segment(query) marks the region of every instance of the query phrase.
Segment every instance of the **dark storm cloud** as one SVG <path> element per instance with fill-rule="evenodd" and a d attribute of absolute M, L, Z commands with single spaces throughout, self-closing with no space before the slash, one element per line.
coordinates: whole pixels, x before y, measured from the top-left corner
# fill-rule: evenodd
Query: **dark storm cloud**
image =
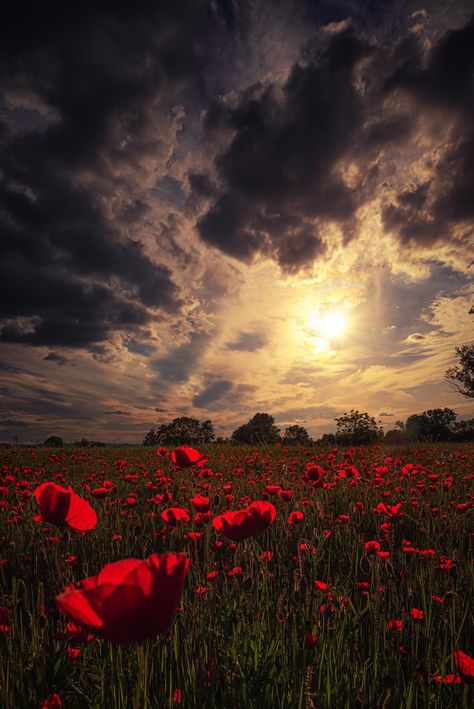
<path fill-rule="evenodd" d="M 29 427 L 31 422 L 21 420 L 17 419 L 2 419 L 4 420 L 0 420 L 0 426 L 10 428 L 25 428 Z"/>
<path fill-rule="evenodd" d="M 229 393 L 232 388 L 232 382 L 228 380 L 220 380 L 214 382 L 208 386 L 201 392 L 193 398 L 192 402 L 193 406 L 205 409 Z"/>
<path fill-rule="evenodd" d="M 370 53 L 370 48 L 349 30 L 334 36 L 322 55 L 315 47 L 307 46 L 304 61 L 294 66 L 284 86 L 279 91 L 275 85 L 253 87 L 245 92 L 237 106 L 219 115 L 219 121 L 234 131 L 234 137 L 228 149 L 216 158 L 216 168 L 224 188 L 213 205 L 197 222 L 198 233 L 204 241 L 245 262 L 258 253 L 274 257 L 285 271 L 296 271 L 325 253 L 325 246 L 318 233 L 318 220 L 339 222 L 344 226 L 352 219 L 358 203 L 358 197 L 332 169 L 354 142 L 363 121 L 363 105 L 353 83 L 353 70 L 359 60 Z"/>
<path fill-rule="evenodd" d="M 124 340 L 124 344 L 128 351 L 132 353 L 147 356 L 151 355 L 156 348 L 152 345 L 132 339 Z"/>
<path fill-rule="evenodd" d="M 124 2 L 86 3 L 70 6 L 60 3 L 10 5 L 3 13 L 0 31 L 0 77 L 6 121 L 1 137 L 0 226 L 2 234 L 0 279 L 4 342 L 81 347 L 106 340 L 114 329 L 136 330 L 152 318 L 151 309 L 160 308 L 175 313 L 181 302 L 169 269 L 149 257 L 140 242 L 129 239 L 122 227 L 146 214 L 149 205 L 135 197 L 118 207 L 120 222 L 111 209 L 117 188 L 126 187 L 123 171 L 140 174 L 143 160 L 158 159 L 170 149 L 160 131 L 161 113 L 152 105 L 160 96 L 165 117 L 178 95 L 193 97 L 202 95 L 201 63 L 197 60 L 196 46 L 213 27 L 205 5 L 195 1 L 183 4 L 140 1 L 132 6 Z M 23 108 L 26 95 L 33 107 Z"/>
<path fill-rule="evenodd" d="M 260 333 L 252 332 L 242 332 L 235 341 L 227 344 L 226 349 L 234 351 L 245 351 L 254 352 L 264 347 L 266 343 L 266 337 Z"/>
<path fill-rule="evenodd" d="M 50 352 L 49 354 L 44 357 L 43 356 L 43 361 L 48 361 L 56 363 L 58 366 L 62 366 L 66 364 L 69 360 L 61 354 L 53 352 Z"/>
<path fill-rule="evenodd" d="M 108 411 L 102 412 L 105 414 L 103 415 L 114 416 L 131 416 L 131 413 L 127 411 L 120 410 L 117 410 L 113 411 Z"/>
<path fill-rule="evenodd" d="M 446 33 L 433 48 L 427 61 L 423 62 L 421 48 L 412 43 L 410 55 L 397 68 L 386 81 L 384 91 L 389 94 L 400 90 L 414 98 L 423 109 L 443 112 L 447 126 L 447 133 L 443 140 L 449 140 L 449 122 L 455 120 L 455 127 L 450 144 L 434 171 L 432 180 L 416 186 L 412 191 L 399 194 L 395 202 L 385 206 L 382 215 L 385 229 L 397 234 L 402 244 L 427 246 L 440 241 L 456 240 L 455 227 L 460 224 L 473 221 L 474 215 L 474 86 L 472 75 L 474 68 L 474 17 L 463 27 Z"/>
<path fill-rule="evenodd" d="M 210 333 L 193 332 L 188 341 L 175 347 L 165 356 L 152 361 L 149 366 L 159 375 L 160 384 L 165 387 L 170 386 L 173 384 L 186 382 L 194 372 L 198 366 L 201 358 L 210 343 L 211 337 Z"/>

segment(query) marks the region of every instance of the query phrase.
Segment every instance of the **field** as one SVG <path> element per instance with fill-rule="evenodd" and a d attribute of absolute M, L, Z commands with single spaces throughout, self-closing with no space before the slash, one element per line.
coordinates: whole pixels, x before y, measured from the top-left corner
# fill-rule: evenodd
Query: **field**
<path fill-rule="evenodd" d="M 0 705 L 6 709 L 34 709 L 41 707 L 135 709 L 171 707 L 222 709 L 284 708 L 473 707 L 472 664 L 461 652 L 473 656 L 472 490 L 474 446 L 428 445 L 401 449 L 372 447 L 344 450 L 208 447 L 209 459 L 191 467 L 175 467 L 168 452 L 154 449 L 4 449 L 0 486 L 1 551 L 0 556 Z M 97 574 L 106 564 L 129 558 L 144 560 L 153 553 L 184 551 L 190 562 L 178 608 L 168 629 L 153 638 L 127 644 L 106 640 L 76 625 L 58 609 L 54 599 L 67 585 Z M 40 512 L 34 489 L 45 481 L 72 487 L 97 513 L 97 525 L 86 533 L 33 518 Z M 233 542 L 211 522 L 226 511 L 246 508 L 254 501 L 269 501 L 277 514 L 264 530 Z M 189 510 L 189 521 L 173 522 L 177 513 L 161 516 L 169 507 Z M 210 514 L 196 512 L 196 495 L 209 499 Z"/>

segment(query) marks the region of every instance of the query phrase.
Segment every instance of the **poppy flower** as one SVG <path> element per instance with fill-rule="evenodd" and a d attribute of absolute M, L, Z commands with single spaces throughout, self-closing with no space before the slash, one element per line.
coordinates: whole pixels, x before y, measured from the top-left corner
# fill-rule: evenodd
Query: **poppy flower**
<path fill-rule="evenodd" d="M 389 629 L 389 630 L 401 632 L 402 630 L 403 625 L 403 621 L 398 619 L 390 619 L 387 621 L 387 625 Z"/>
<path fill-rule="evenodd" d="M 53 693 L 47 697 L 42 704 L 41 709 L 62 709 L 62 702 L 60 697 L 57 693 Z"/>
<path fill-rule="evenodd" d="M 69 585 L 55 599 L 60 610 L 71 619 L 96 635 L 116 643 L 126 644 L 154 637 L 166 630 L 173 618 L 182 590 L 186 573 L 190 563 L 186 556 L 180 553 L 152 554 L 147 560 L 127 559 L 106 565 L 97 576 L 87 578 L 76 584 Z"/>
<path fill-rule="evenodd" d="M 380 551 L 380 544 L 379 542 L 374 540 L 375 541 L 369 541 L 364 544 L 365 548 L 368 554 L 373 554 L 379 551 Z"/>
<path fill-rule="evenodd" d="M 161 516 L 165 523 L 171 526 L 176 527 L 179 523 L 184 524 L 190 521 L 190 517 L 187 510 L 180 508 L 169 508 L 163 511 Z"/>
<path fill-rule="evenodd" d="M 351 479 L 359 477 L 360 474 L 358 470 L 355 466 L 351 465 L 349 465 L 344 468 L 340 470 L 339 469 L 338 476 L 344 478 Z"/>
<path fill-rule="evenodd" d="M 327 591 L 328 589 L 328 585 L 324 582 L 318 580 L 314 582 L 315 587 L 319 590 L 323 591 Z"/>
<path fill-rule="evenodd" d="M 433 681 L 435 681 L 439 683 L 456 684 L 461 684 L 461 676 L 454 673 L 443 676 L 437 675 L 433 676 Z"/>
<path fill-rule="evenodd" d="M 418 621 L 423 620 L 424 616 L 424 612 L 421 610 L 416 608 L 412 608 L 411 610 L 411 614 L 414 621 Z"/>
<path fill-rule="evenodd" d="M 202 455 L 194 448 L 187 446 L 182 446 L 175 449 L 171 454 L 172 461 L 177 467 L 184 468 L 191 467 L 195 465 L 204 464 L 207 460 L 207 455 Z"/>
<path fill-rule="evenodd" d="M 208 512 L 210 508 L 210 499 L 206 497 L 198 495 L 196 495 L 191 499 L 191 503 L 197 512 L 204 513 Z"/>
<path fill-rule="evenodd" d="M 391 506 L 384 503 L 379 503 L 374 509 L 374 511 L 383 515 L 388 518 L 399 517 L 403 515 L 401 508 L 401 503 Z"/>
<path fill-rule="evenodd" d="M 263 532 L 274 520 L 276 516 L 276 509 L 271 503 L 263 501 L 256 501 L 244 510 L 236 511 L 229 511 L 213 519 L 212 524 L 218 532 L 228 539 L 234 541 L 241 541 L 247 538 Z"/>
<path fill-rule="evenodd" d="M 101 499 L 105 497 L 110 493 L 111 489 L 103 486 L 101 487 L 95 488 L 95 489 L 91 491 L 91 495 L 95 498 L 97 499 Z"/>
<path fill-rule="evenodd" d="M 45 482 L 37 487 L 33 493 L 37 501 L 40 512 L 35 517 L 36 521 L 48 522 L 59 527 L 67 526 L 81 532 L 94 529 L 97 523 L 97 515 L 89 503 L 74 492 L 72 488 L 66 489 L 52 482 Z"/>
<path fill-rule="evenodd" d="M 310 649 L 314 649 L 318 642 L 319 638 L 311 633 L 310 632 L 306 632 L 305 637 L 305 643 L 307 648 Z"/>
<path fill-rule="evenodd" d="M 292 511 L 289 515 L 288 520 L 288 524 L 292 525 L 300 523 L 304 518 L 304 514 L 300 511 Z"/>
<path fill-rule="evenodd" d="M 454 662 L 456 667 L 463 681 L 470 684 L 474 684 L 474 659 L 466 653 L 462 651 L 458 650 L 453 652 Z"/>
<path fill-rule="evenodd" d="M 314 482 L 319 482 L 324 475 L 324 471 L 322 467 L 318 465 L 307 465 L 306 470 L 306 474 L 308 479 Z"/>

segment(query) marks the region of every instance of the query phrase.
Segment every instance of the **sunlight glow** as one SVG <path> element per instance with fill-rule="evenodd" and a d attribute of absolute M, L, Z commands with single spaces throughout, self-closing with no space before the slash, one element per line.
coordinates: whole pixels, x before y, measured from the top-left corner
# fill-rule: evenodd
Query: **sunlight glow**
<path fill-rule="evenodd" d="M 311 330 L 316 332 L 323 337 L 328 339 L 340 337 L 347 328 L 347 319 L 345 314 L 340 310 L 331 310 L 321 313 L 316 310 L 311 310 L 308 316 L 307 325 Z"/>

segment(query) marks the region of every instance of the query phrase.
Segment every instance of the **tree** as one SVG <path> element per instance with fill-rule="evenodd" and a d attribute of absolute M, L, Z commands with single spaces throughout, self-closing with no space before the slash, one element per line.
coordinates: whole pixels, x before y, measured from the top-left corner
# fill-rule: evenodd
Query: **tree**
<path fill-rule="evenodd" d="M 406 435 L 404 431 L 399 428 L 388 430 L 385 434 L 384 439 L 384 443 L 392 445 L 398 445 L 402 443 L 406 440 Z"/>
<path fill-rule="evenodd" d="M 456 412 L 449 408 L 445 407 L 428 410 L 420 414 L 414 414 L 408 417 L 405 428 L 407 439 L 412 440 L 447 441 L 452 439 L 453 435 L 453 429 L 457 416 Z"/>
<path fill-rule="evenodd" d="M 470 442 L 474 441 L 474 418 L 469 420 L 456 422 L 453 426 L 453 440 L 460 442 Z"/>
<path fill-rule="evenodd" d="M 426 417 L 422 414 L 413 414 L 408 417 L 405 426 L 406 436 L 407 440 L 425 440 L 428 438 L 429 430 L 429 423 Z"/>
<path fill-rule="evenodd" d="M 62 448 L 64 447 L 64 443 L 62 438 L 58 436 L 54 435 L 52 435 L 47 438 L 44 442 L 44 447 L 57 448 Z"/>
<path fill-rule="evenodd" d="M 272 444 L 279 440 L 279 430 L 275 425 L 274 417 L 266 413 L 257 413 L 245 424 L 241 426 L 232 433 L 232 440 L 239 443 L 246 443 L 251 445 L 266 444 Z"/>
<path fill-rule="evenodd" d="M 154 429 L 152 429 L 146 433 L 142 446 L 158 446 L 159 442 L 158 436 L 157 435 Z"/>
<path fill-rule="evenodd" d="M 459 363 L 451 367 L 446 371 L 445 376 L 450 382 L 455 391 L 468 398 L 474 398 L 474 344 L 469 345 L 465 345 L 455 348 L 456 355 Z"/>
<path fill-rule="evenodd" d="M 352 410 L 348 413 L 344 413 L 341 417 L 335 419 L 337 427 L 336 438 L 339 444 L 346 445 L 364 445 L 373 443 L 379 439 L 383 433 L 383 429 L 378 427 L 375 418 L 366 413 L 361 413 L 357 410 Z"/>
<path fill-rule="evenodd" d="M 308 445 L 311 443 L 311 439 L 309 435 L 307 430 L 303 427 L 295 424 L 286 428 L 284 436 L 281 442 L 285 445 Z"/>
<path fill-rule="evenodd" d="M 155 442 L 148 445 L 162 445 L 177 446 L 184 445 L 197 446 L 210 443 L 215 439 L 215 435 L 213 425 L 211 421 L 207 420 L 201 423 L 198 419 L 184 416 L 173 419 L 172 422 L 160 425 L 157 430 Z"/>
<path fill-rule="evenodd" d="M 430 440 L 450 440 L 452 437 L 452 431 L 453 425 L 457 419 L 457 415 L 455 411 L 447 407 L 440 409 L 442 408 L 431 409 L 423 413 L 426 417 L 428 421 L 428 433 Z"/>

